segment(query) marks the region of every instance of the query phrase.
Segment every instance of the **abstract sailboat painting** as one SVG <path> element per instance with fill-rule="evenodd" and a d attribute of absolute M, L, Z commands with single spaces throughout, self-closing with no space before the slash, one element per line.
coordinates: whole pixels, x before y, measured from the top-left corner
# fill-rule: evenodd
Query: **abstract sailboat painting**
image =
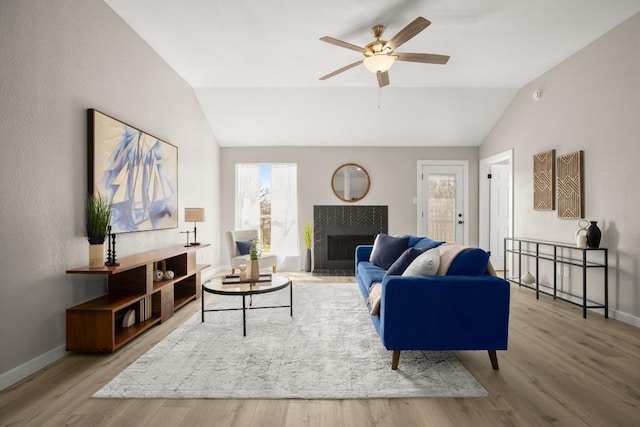
<path fill-rule="evenodd" d="M 177 211 L 177 147 L 93 109 L 88 109 L 89 149 L 89 189 L 109 198 L 112 203 L 112 232 L 117 233 L 175 228 L 178 224 Z"/>

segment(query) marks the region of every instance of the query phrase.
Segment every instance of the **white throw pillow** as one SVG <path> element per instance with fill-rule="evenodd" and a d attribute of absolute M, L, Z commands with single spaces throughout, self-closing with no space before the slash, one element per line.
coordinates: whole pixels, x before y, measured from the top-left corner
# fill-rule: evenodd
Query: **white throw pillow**
<path fill-rule="evenodd" d="M 425 252 L 417 257 L 406 269 L 401 276 L 435 276 L 440 264 L 440 250 L 436 247 Z"/>

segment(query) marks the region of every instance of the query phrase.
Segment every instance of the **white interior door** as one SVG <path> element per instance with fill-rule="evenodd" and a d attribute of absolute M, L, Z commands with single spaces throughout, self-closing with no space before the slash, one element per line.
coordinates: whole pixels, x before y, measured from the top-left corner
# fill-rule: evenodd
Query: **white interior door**
<path fill-rule="evenodd" d="M 506 263 L 507 269 L 512 271 L 513 267 L 513 258 L 510 253 L 503 254 L 504 241 L 500 237 L 495 237 L 496 231 L 496 226 L 492 226 L 491 211 L 499 210 L 498 206 L 504 207 L 505 199 L 507 206 L 507 226 L 506 237 L 513 237 L 513 148 L 480 160 L 479 169 L 479 247 L 492 252 L 506 257 Z M 506 198 L 502 197 L 500 202 L 492 201 L 493 197 L 496 193 L 501 194 L 497 189 L 491 190 L 491 187 L 493 179 L 489 179 L 489 175 L 492 175 L 492 167 L 495 165 L 501 165 L 506 167 L 508 172 L 507 193 Z M 504 263 L 500 264 L 492 259 L 492 262 L 497 270 L 503 270 L 505 267 Z M 500 239 L 499 244 L 500 252 L 496 252 L 492 247 L 492 239 L 495 245 L 497 239 Z M 494 232 L 494 238 L 489 237 Z M 492 204 L 497 204 L 492 208 Z"/>
<path fill-rule="evenodd" d="M 464 244 L 466 240 L 466 233 L 467 227 L 465 227 L 466 214 L 465 175 L 465 167 L 461 164 L 433 164 L 423 163 L 421 171 L 421 202 L 419 208 L 420 233 L 432 239 Z"/>
<path fill-rule="evenodd" d="M 491 167 L 490 190 L 490 221 L 489 234 L 490 242 L 489 249 L 491 253 L 491 261 L 494 267 L 499 270 L 504 269 L 504 238 L 509 236 L 509 203 L 510 166 L 505 164 L 493 164 Z"/>

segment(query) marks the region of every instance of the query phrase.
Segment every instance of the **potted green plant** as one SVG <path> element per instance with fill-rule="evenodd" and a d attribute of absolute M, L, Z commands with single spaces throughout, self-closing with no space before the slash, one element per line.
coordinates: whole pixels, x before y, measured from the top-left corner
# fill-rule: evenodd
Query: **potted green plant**
<path fill-rule="evenodd" d="M 90 245 L 89 268 L 100 267 L 104 265 L 104 242 L 108 232 L 108 228 L 110 224 L 111 216 L 111 209 L 112 205 L 110 200 L 98 193 L 95 195 L 89 193 L 87 201 L 86 224 L 86 233 Z"/>
<path fill-rule="evenodd" d="M 257 237 L 251 240 L 249 253 L 250 263 L 250 280 L 255 281 L 259 280 L 259 261 L 258 259 L 260 255 L 259 240 Z"/>
<path fill-rule="evenodd" d="M 310 273 L 311 269 L 311 250 L 313 238 L 313 224 L 308 220 L 303 223 L 303 231 L 304 243 L 307 250 L 305 262 L 305 271 Z"/>

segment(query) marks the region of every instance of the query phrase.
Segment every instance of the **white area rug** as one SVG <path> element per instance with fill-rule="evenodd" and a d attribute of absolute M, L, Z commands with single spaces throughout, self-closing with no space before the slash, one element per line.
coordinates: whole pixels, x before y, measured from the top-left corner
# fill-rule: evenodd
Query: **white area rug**
<path fill-rule="evenodd" d="M 392 353 L 384 348 L 375 330 L 356 284 L 294 283 L 294 316 L 290 317 L 288 308 L 269 309 L 249 311 L 247 318 L 247 336 L 243 338 L 241 311 L 207 312 L 203 324 L 199 312 L 127 368 L 94 395 L 103 398 L 261 398 L 326 399 L 487 396 L 487 392 L 470 374 L 451 353 L 407 351 L 401 354 L 399 369 L 394 372 L 390 367 Z M 254 297 L 254 306 L 288 303 L 289 289 Z M 216 297 L 207 308 L 241 307 L 241 297 Z"/>

